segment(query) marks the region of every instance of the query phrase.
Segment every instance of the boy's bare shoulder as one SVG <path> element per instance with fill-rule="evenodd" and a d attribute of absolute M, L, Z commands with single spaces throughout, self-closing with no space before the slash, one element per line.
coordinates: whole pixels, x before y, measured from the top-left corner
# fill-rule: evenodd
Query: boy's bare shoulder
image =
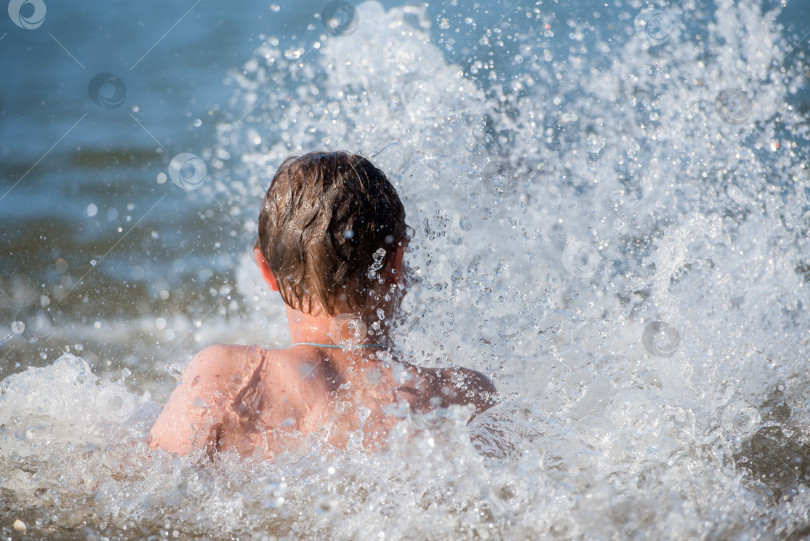
<path fill-rule="evenodd" d="M 183 374 L 184 383 L 189 379 L 190 383 L 204 381 L 211 384 L 227 381 L 227 379 L 248 369 L 255 361 L 257 357 L 262 355 L 263 350 L 256 346 L 249 346 L 219 344 L 209 346 L 199 351 L 186 368 Z"/>
<path fill-rule="evenodd" d="M 201 350 L 195 355 L 195 359 L 197 359 L 201 362 L 218 363 L 227 361 L 244 354 L 250 350 L 255 348 L 255 346 L 248 346 L 228 344 L 217 344 L 208 346 Z"/>
<path fill-rule="evenodd" d="M 463 367 L 441 368 L 420 368 L 405 362 L 414 375 L 422 380 L 421 391 L 427 398 L 439 399 L 442 407 L 453 405 L 462 405 L 473 404 L 479 413 L 497 404 L 497 390 L 493 383 L 484 375 L 477 371 Z"/>
<path fill-rule="evenodd" d="M 195 355 L 184 373 L 184 380 L 187 374 L 193 377 L 201 376 L 210 380 L 225 377 L 243 376 L 252 374 L 257 369 L 264 368 L 277 375 L 288 370 L 295 368 L 311 359 L 311 355 L 307 356 L 289 349 L 270 349 L 259 346 L 248 346 L 219 344 L 206 347 Z"/>

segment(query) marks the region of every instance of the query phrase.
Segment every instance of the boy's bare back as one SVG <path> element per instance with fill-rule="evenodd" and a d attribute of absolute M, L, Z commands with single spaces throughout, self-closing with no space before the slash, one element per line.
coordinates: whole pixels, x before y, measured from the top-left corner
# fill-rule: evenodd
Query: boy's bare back
<path fill-rule="evenodd" d="M 254 256 L 262 279 L 283 299 L 293 346 L 279 350 L 240 346 L 212 346 L 195 356 L 151 431 L 150 445 L 181 454 L 205 448 L 209 454 L 233 448 L 244 456 L 255 454 L 270 458 L 286 450 L 308 446 L 307 436 L 321 437 L 336 447 L 345 447 L 350 434 L 361 428 L 366 449 L 384 448 L 389 431 L 406 410 L 419 413 L 456 404 L 473 404 L 476 413 L 494 405 L 494 386 L 482 375 L 469 369 L 428 369 L 397 361 L 385 346 L 392 342 L 389 335 L 408 285 L 403 259 L 409 240 L 404 207 L 387 176 L 364 157 L 345 152 L 317 152 L 285 160 L 276 173 L 261 204 Z"/>
<path fill-rule="evenodd" d="M 337 447 L 345 447 L 349 433 L 362 428 L 365 448 L 373 450 L 383 448 L 389 431 L 400 418 L 394 413 L 404 405 L 414 413 L 426 412 L 437 407 L 471 404 L 477 412 L 492 406 L 494 387 L 486 378 L 473 370 L 419 368 L 409 364 L 391 360 L 383 362 L 370 350 L 330 350 L 309 346 L 298 346 L 283 350 L 269 350 L 254 346 L 212 346 L 200 352 L 189 365 L 151 433 L 150 444 L 183 455 L 196 448 L 206 448 L 209 454 L 228 449 L 235 449 L 242 455 L 268 458 L 305 443 L 305 436 L 315 434 Z"/>

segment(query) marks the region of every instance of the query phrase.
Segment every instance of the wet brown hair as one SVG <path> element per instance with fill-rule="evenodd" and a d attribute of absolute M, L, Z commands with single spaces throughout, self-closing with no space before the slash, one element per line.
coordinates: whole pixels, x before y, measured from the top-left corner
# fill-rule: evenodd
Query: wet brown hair
<path fill-rule="evenodd" d="M 404 208 L 394 188 L 383 173 L 362 156 L 343 151 L 333 152 L 317 152 L 287 158 L 278 169 L 263 200 L 259 216 L 258 245 L 276 280 L 283 300 L 292 307 L 310 313 L 316 304 L 330 315 L 336 316 L 343 302 L 352 310 L 367 308 L 378 283 L 378 273 L 387 268 L 397 242 L 408 239 Z"/>

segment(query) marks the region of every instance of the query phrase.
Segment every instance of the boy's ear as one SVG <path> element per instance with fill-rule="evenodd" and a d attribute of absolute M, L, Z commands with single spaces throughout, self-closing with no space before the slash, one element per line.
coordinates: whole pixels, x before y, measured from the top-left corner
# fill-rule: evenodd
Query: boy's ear
<path fill-rule="evenodd" d="M 254 247 L 254 258 L 264 280 L 272 291 L 279 291 L 277 282 L 267 262 L 258 246 Z"/>

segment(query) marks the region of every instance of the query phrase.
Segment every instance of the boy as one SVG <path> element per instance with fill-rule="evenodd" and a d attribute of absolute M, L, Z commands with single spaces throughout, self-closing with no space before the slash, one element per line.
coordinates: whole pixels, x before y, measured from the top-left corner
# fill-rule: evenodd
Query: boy
<path fill-rule="evenodd" d="M 149 444 L 181 455 L 204 447 L 209 455 L 233 447 L 243 456 L 272 457 L 301 443 L 307 435 L 320 436 L 333 445 L 344 448 L 351 433 L 361 429 L 365 449 L 381 449 L 401 410 L 421 413 L 455 404 L 471 404 L 477 413 L 494 405 L 494 387 L 486 377 L 472 370 L 419 368 L 398 360 L 387 350 L 389 325 L 404 293 L 403 258 L 408 241 L 404 207 L 387 177 L 364 157 L 343 151 L 290 157 L 280 166 L 263 200 L 259 218 L 259 238 L 253 253 L 264 280 L 273 291 L 279 292 L 285 304 L 292 346 L 274 351 L 257 346 L 215 345 L 200 351 L 184 371 L 183 378 L 151 430 Z"/>

